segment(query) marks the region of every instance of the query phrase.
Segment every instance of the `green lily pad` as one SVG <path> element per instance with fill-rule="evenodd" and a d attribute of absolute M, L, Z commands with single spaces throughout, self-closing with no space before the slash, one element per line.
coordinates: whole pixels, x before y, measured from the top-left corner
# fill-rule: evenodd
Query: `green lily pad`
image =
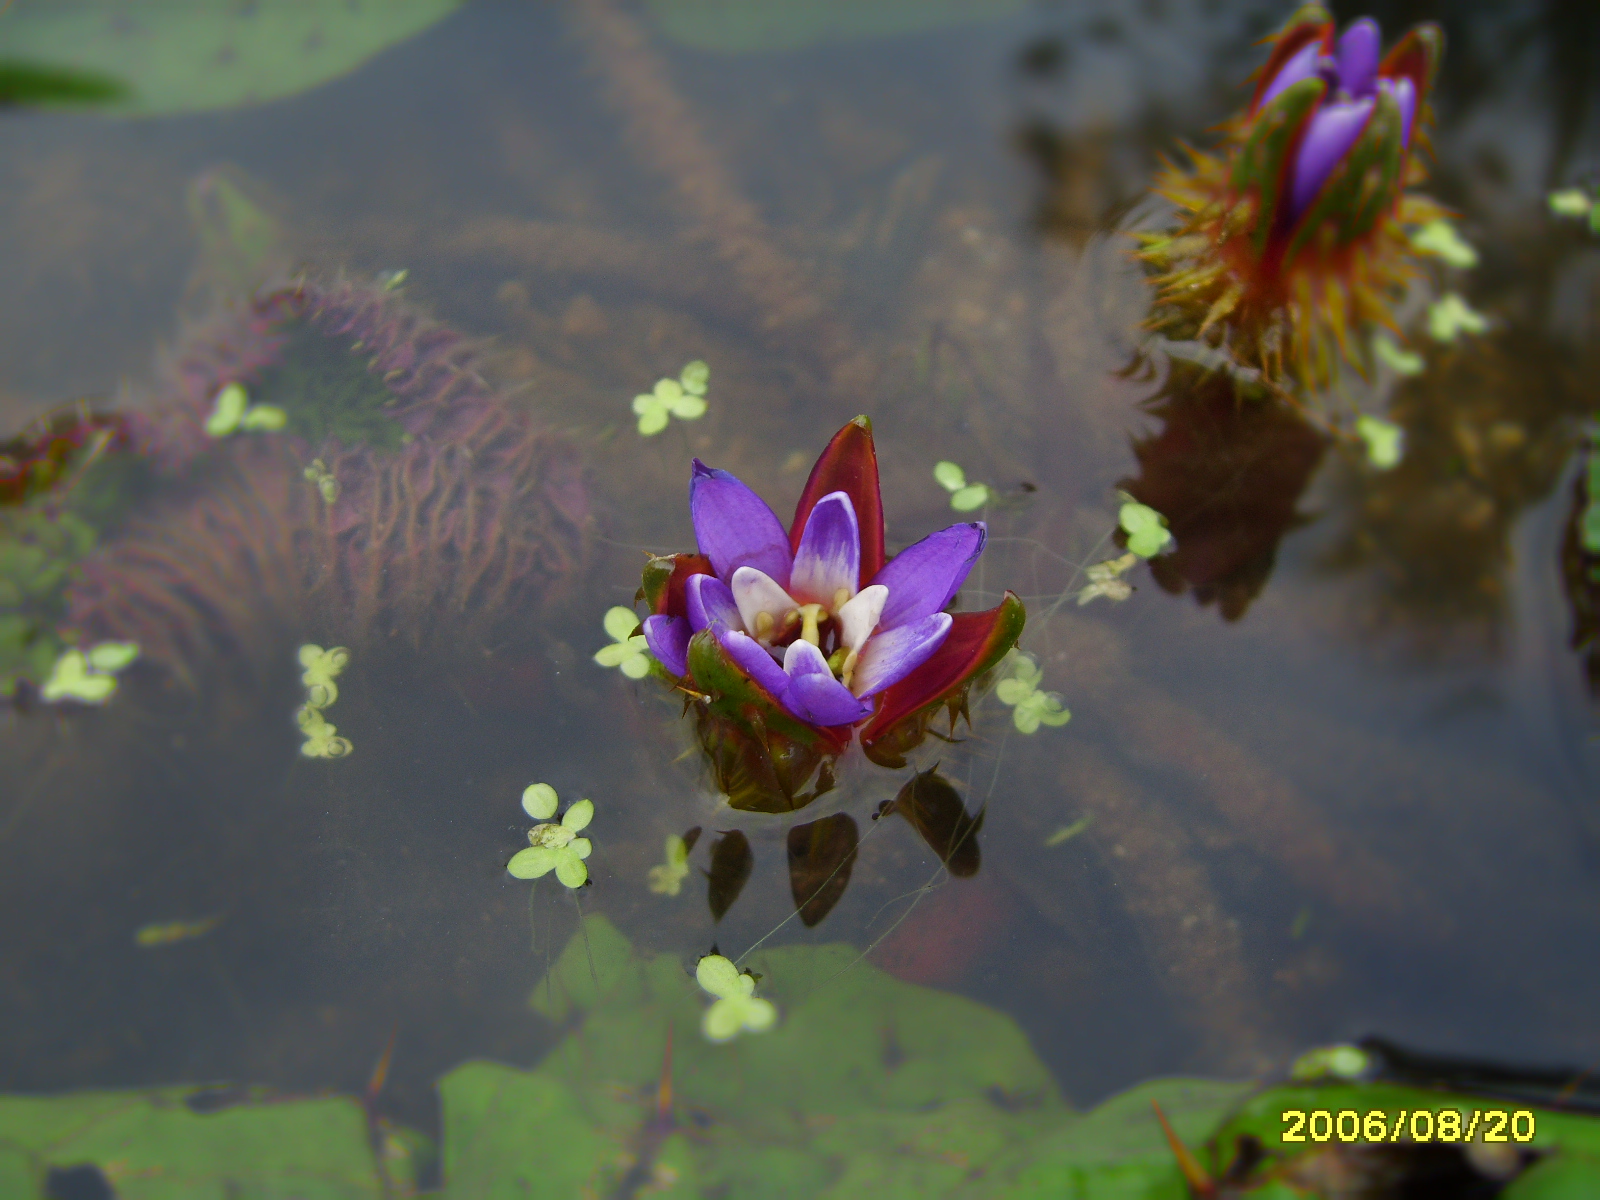
<path fill-rule="evenodd" d="M 818 44 L 851 42 L 918 33 L 941 28 L 1004 19 L 1024 9 L 1024 0 L 760 0 L 646 0 L 646 9 L 661 32 L 672 41 L 697 50 L 734 54 L 796 50 Z"/>
<path fill-rule="evenodd" d="M 376 1200 L 384 1194 L 369 1143 L 366 1116 L 358 1102 L 347 1097 L 286 1101 L 257 1094 L 181 1087 L 138 1092 L 85 1092 L 50 1098 L 0 1097 L 0 1192 L 9 1197 L 42 1197 L 49 1170 L 89 1166 L 97 1168 L 122 1200 L 224 1200 L 227 1196 L 265 1200 Z"/>
<path fill-rule="evenodd" d="M 348 73 L 379 52 L 422 31 L 453 11 L 461 0 L 261 0 L 248 4 L 196 4 L 186 0 L 154 0 L 134 6 L 114 0 L 15 0 L 3 17 L 7 56 L 62 65 L 86 76 L 97 75 L 125 81 L 131 93 L 108 111 L 145 116 L 204 111 L 261 103 L 297 94 Z"/>

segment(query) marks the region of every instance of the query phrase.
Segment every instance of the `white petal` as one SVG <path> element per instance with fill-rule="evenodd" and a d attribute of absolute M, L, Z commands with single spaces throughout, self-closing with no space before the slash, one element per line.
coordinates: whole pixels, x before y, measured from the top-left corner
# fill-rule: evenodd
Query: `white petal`
<path fill-rule="evenodd" d="M 874 584 L 863 589 L 840 608 L 837 614 L 841 629 L 841 642 L 846 648 L 859 651 L 876 627 L 889 595 L 888 588 L 880 584 Z"/>
<path fill-rule="evenodd" d="M 733 574 L 730 584 L 745 629 L 760 638 L 764 626 L 757 621 L 762 613 L 770 615 L 771 623 L 766 626 L 766 638 L 781 629 L 786 615 L 799 607 L 797 602 L 772 578 L 757 568 L 741 566 Z"/>

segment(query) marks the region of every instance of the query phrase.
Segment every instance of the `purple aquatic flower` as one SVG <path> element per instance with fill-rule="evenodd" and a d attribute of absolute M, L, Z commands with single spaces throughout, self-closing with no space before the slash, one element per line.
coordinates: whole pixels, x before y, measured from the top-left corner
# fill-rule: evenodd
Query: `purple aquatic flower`
<path fill-rule="evenodd" d="M 1316 27 L 1306 26 L 1293 43 L 1283 46 L 1251 109 L 1258 113 L 1279 100 L 1289 89 L 1314 78 L 1323 81 L 1322 95 L 1312 104 L 1294 152 L 1288 180 L 1288 203 L 1281 213 L 1286 227 L 1291 226 L 1310 208 L 1330 177 L 1366 133 L 1383 96 L 1393 101 L 1400 114 L 1402 150 L 1409 147 L 1418 99 L 1417 64 L 1405 55 L 1400 62 L 1381 59 L 1381 32 L 1377 21 L 1364 17 L 1352 22 L 1334 43 L 1332 22 Z"/>
<path fill-rule="evenodd" d="M 689 638 L 710 628 L 729 657 L 791 714 L 812 725 L 831 727 L 854 725 L 872 714 L 872 699 L 929 659 L 947 638 L 954 619 L 942 610 L 958 591 L 984 547 L 987 529 L 982 522 L 953 525 L 908 548 L 862 582 L 863 538 L 855 503 L 845 489 L 822 495 L 805 515 L 792 553 L 790 536 L 766 503 L 733 475 L 695 461 L 691 483 L 691 513 L 699 546 L 715 574 L 691 574 L 684 585 L 684 616 L 654 614 L 643 623 L 651 650 L 672 675 L 687 675 Z"/>

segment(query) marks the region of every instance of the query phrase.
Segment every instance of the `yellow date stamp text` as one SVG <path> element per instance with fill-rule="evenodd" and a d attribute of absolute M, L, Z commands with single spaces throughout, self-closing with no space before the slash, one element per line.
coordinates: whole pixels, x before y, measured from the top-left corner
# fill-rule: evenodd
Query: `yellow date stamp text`
<path fill-rule="evenodd" d="M 1454 1143 L 1481 1141 L 1487 1143 L 1532 1143 L 1536 1133 L 1536 1116 L 1532 1111 L 1491 1108 L 1473 1109 L 1444 1107 L 1394 1110 L 1318 1109 L 1285 1109 L 1281 1114 L 1281 1139 L 1286 1144 L 1435 1142 Z"/>

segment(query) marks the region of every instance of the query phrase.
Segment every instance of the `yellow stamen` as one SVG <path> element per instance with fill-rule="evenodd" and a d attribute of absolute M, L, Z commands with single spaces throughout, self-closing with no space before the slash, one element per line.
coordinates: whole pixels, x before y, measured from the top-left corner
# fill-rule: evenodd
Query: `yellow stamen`
<path fill-rule="evenodd" d="M 846 688 L 850 687 L 854 669 L 857 664 L 859 653 L 858 649 L 851 648 L 846 656 L 839 672 L 840 681 Z"/>
<path fill-rule="evenodd" d="M 820 618 L 826 611 L 822 604 L 811 603 L 800 606 L 799 611 L 803 622 L 801 634 L 801 638 L 815 646 L 820 646 L 820 640 L 818 627 Z"/>
<path fill-rule="evenodd" d="M 832 612 L 837 614 L 839 611 L 850 598 L 848 590 L 844 588 L 838 588 L 833 597 Z"/>
<path fill-rule="evenodd" d="M 755 634 L 758 641 L 768 641 L 775 625 L 775 618 L 771 612 L 761 611 L 756 615 L 755 626 Z"/>

